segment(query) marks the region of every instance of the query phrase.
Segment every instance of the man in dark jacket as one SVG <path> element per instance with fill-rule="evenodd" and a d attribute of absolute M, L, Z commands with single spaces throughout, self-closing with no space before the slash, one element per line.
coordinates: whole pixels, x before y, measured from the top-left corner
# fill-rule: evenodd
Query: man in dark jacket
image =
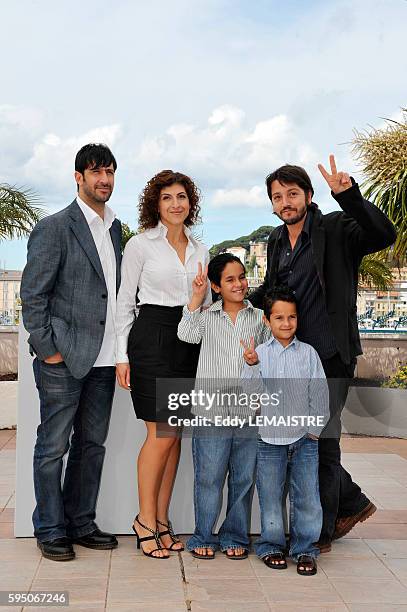
<path fill-rule="evenodd" d="M 394 242 L 396 235 L 393 225 L 379 209 L 362 197 L 358 185 L 346 173 L 337 171 L 334 156 L 330 155 L 331 174 L 322 165 L 318 166 L 342 210 L 324 215 L 312 201 L 314 193 L 310 179 L 304 168 L 285 164 L 266 178 L 267 192 L 273 206 L 273 212 L 283 221 L 283 225 L 275 228 L 269 236 L 267 252 L 267 270 L 264 282 L 249 298 L 254 306 L 261 307 L 264 295 L 277 284 L 288 285 L 296 295 L 298 306 L 298 319 L 297 338 L 314 346 L 320 357 L 330 386 L 330 408 L 331 418 L 319 441 L 320 467 L 320 493 L 323 510 L 323 525 L 318 545 L 323 553 L 331 549 L 331 541 L 348 533 L 356 523 L 366 520 L 377 510 L 340 464 L 340 415 L 347 396 L 349 381 L 353 376 L 357 355 L 362 353 L 356 315 L 356 306 L 359 266 L 363 256 L 384 249 Z"/>

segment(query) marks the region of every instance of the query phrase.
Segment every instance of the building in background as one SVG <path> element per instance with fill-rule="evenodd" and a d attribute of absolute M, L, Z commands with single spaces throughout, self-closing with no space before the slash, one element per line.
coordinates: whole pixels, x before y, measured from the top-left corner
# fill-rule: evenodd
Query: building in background
<path fill-rule="evenodd" d="M 239 258 L 243 265 L 246 265 L 247 253 L 246 249 L 244 247 L 236 246 L 235 247 L 231 247 L 226 249 L 226 252 L 231 254 Z"/>
<path fill-rule="evenodd" d="M 398 330 L 405 329 L 407 322 L 407 267 L 399 269 L 395 267 L 392 271 L 393 281 L 393 287 L 388 291 L 380 291 L 364 286 L 359 287 L 357 302 L 357 307 L 360 329 L 374 327 L 384 327 L 393 328 L 397 325 Z"/>
<path fill-rule="evenodd" d="M 267 266 L 267 242 L 250 242 L 249 253 L 249 258 L 251 262 L 254 261 L 257 266 L 257 273 L 260 278 L 264 278 L 266 272 Z"/>
<path fill-rule="evenodd" d="M 21 308 L 20 295 L 20 289 L 22 272 L 17 270 L 8 270 L 0 269 L 0 325 L 18 325 Z"/>

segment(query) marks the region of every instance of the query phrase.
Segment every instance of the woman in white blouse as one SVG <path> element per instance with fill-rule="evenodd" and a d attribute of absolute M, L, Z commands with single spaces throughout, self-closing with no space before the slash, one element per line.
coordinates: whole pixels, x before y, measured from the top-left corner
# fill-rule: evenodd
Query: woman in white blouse
<path fill-rule="evenodd" d="M 182 315 L 182 307 L 189 302 L 192 294 L 192 282 L 198 271 L 198 263 L 204 268 L 210 259 L 207 248 L 192 236 L 189 228 L 198 220 L 200 195 L 193 181 L 185 175 L 165 169 L 150 180 L 140 196 L 139 213 L 139 226 L 142 231 L 128 241 L 123 255 L 121 284 L 117 305 L 117 356 L 116 375 L 121 387 L 130 390 L 136 416 L 146 422 L 147 436 L 138 456 L 138 482 L 140 510 L 133 524 L 138 546 L 148 556 L 163 559 L 169 556 L 168 550 L 183 550 L 182 544 L 173 532 L 168 516 L 168 510 L 180 453 L 180 437 L 170 434 L 156 435 L 168 427 L 169 408 L 156 393 L 156 377 L 174 379 L 194 378 L 199 354 L 199 347 L 180 341 L 177 337 L 177 327 Z M 206 304 L 210 303 L 210 289 L 208 284 Z M 135 317 L 137 295 L 139 314 Z"/>

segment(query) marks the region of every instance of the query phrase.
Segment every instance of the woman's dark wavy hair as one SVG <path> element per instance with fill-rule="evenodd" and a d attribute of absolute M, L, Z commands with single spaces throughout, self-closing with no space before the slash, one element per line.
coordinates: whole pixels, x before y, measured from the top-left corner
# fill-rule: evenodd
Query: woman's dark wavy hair
<path fill-rule="evenodd" d="M 139 198 L 139 229 L 144 230 L 156 227 L 159 221 L 159 197 L 162 189 L 177 183 L 181 184 L 184 187 L 189 199 L 190 210 L 187 218 L 185 219 L 184 224 L 188 227 L 200 222 L 200 205 L 201 195 L 200 191 L 191 178 L 184 174 L 170 170 L 163 170 L 157 174 L 148 181 Z"/>
<path fill-rule="evenodd" d="M 221 283 L 221 279 L 223 271 L 228 263 L 236 262 L 240 264 L 244 272 L 246 271 L 245 267 L 241 261 L 238 257 L 230 253 L 220 253 L 211 260 L 208 265 L 208 277 L 210 281 L 219 287 Z M 212 301 L 214 302 L 221 298 L 221 295 L 212 289 Z"/>

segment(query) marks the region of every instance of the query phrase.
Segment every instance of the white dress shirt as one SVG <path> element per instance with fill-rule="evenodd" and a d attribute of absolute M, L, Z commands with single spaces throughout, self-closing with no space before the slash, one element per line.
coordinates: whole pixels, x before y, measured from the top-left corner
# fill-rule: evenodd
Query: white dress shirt
<path fill-rule="evenodd" d="M 113 245 L 109 231 L 115 218 L 115 214 L 109 206 L 105 205 L 104 220 L 84 202 L 77 196 L 76 200 L 84 215 L 92 235 L 100 260 L 106 284 L 108 297 L 106 318 L 104 334 L 102 345 L 94 367 L 110 366 L 114 366 L 116 362 L 115 355 L 115 326 L 116 304 L 116 258 Z"/>
<path fill-rule="evenodd" d="M 127 242 L 123 256 L 121 272 L 121 286 L 119 291 L 117 303 L 116 326 L 117 339 L 116 350 L 116 358 L 118 363 L 128 363 L 127 350 L 128 336 L 136 315 L 136 293 L 139 289 L 138 295 L 139 305 L 148 304 L 174 307 L 186 305 L 192 297 L 192 282 L 198 272 L 198 262 L 202 264 L 203 269 L 209 261 L 208 249 L 191 235 L 191 231 L 184 225 L 184 232 L 188 240 L 185 255 L 185 264 L 182 263 L 176 251 L 167 240 L 167 228 L 160 220 L 158 225 L 134 236 Z M 204 305 L 211 304 L 211 295 L 209 281 Z"/>

